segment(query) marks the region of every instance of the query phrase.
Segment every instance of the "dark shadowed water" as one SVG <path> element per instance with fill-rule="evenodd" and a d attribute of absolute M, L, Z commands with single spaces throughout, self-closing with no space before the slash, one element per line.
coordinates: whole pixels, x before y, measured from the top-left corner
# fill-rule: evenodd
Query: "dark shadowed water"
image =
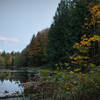
<path fill-rule="evenodd" d="M 28 70 L 10 70 L 0 69 L 0 96 L 0 100 L 23 100 L 23 96 L 25 100 L 30 100 L 29 97 L 24 97 L 24 86 L 23 88 L 22 83 L 26 82 L 31 81 L 34 76 L 35 72 L 36 71 Z M 11 96 L 9 97 L 14 96 L 18 96 L 15 98 L 1 98 L 2 97 L 6 97 L 7 96 Z"/>

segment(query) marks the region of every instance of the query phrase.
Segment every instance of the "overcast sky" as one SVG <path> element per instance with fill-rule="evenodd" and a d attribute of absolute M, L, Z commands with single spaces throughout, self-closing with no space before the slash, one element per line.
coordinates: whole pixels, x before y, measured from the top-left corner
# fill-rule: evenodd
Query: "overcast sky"
<path fill-rule="evenodd" d="M 34 33 L 35 35 L 37 32 L 50 26 L 53 20 L 53 17 L 55 14 L 56 9 L 58 4 L 60 0 L 0 0 L 0 51 L 2 51 L 4 50 L 8 52 L 15 51 L 20 51 L 25 48 L 27 44 L 29 44 L 30 41 Z"/>

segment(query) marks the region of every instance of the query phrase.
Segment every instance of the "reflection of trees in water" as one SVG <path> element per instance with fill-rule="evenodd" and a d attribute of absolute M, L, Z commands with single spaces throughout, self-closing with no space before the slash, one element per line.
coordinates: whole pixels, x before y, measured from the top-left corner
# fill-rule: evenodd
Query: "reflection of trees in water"
<path fill-rule="evenodd" d="M 30 73 L 26 71 L 24 72 L 1 72 L 0 75 L 0 79 L 2 83 L 4 80 L 8 80 L 12 82 L 13 81 L 20 81 L 21 83 L 29 81 L 33 78 L 31 77 L 34 76 L 34 73 Z"/>

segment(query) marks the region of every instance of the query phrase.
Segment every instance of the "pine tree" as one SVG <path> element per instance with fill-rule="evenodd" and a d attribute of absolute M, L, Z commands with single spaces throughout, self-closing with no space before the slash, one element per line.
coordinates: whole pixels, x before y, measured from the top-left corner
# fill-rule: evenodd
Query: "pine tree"
<path fill-rule="evenodd" d="M 85 22 L 85 18 L 88 14 L 88 9 L 87 11 L 88 4 L 86 0 L 72 0 L 74 1 L 68 0 L 61 0 L 61 1 L 58 7 L 55 15 L 53 25 L 52 23 L 51 28 L 49 32 L 48 39 L 47 53 L 48 55 L 47 57 L 50 63 L 53 67 L 57 64 L 61 65 L 62 64 L 65 62 L 70 62 L 69 56 L 72 55 L 73 51 L 72 47 L 75 42 L 79 42 L 82 35 L 85 34 L 86 29 L 84 28 L 86 27 L 83 27 Z"/>
<path fill-rule="evenodd" d="M 47 41 L 48 37 L 47 39 L 48 35 L 48 30 L 50 29 L 46 28 L 48 29 L 45 29 L 40 32 L 39 31 L 35 37 L 34 34 L 30 43 L 25 49 L 24 51 L 23 49 L 23 54 L 25 55 L 26 61 L 25 61 L 27 66 L 40 66 L 46 63 L 46 58 L 45 60 L 46 52 Z"/>

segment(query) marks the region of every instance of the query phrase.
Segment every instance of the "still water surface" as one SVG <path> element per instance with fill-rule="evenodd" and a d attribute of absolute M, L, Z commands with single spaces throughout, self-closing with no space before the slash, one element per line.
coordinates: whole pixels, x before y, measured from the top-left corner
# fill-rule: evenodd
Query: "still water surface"
<path fill-rule="evenodd" d="M 0 97 L 11 96 L 9 95 L 13 96 L 12 95 L 20 96 L 18 95 L 23 95 L 24 91 L 24 86 L 23 88 L 22 83 L 27 82 L 32 80 L 32 77 L 34 77 L 35 71 L 29 70 L 7 70 L 3 69 L 1 70 L 0 68 Z M 12 98 L 0 99 L 1 100 L 23 100 L 23 98 L 21 97 L 15 97 L 17 98 Z M 25 99 L 26 100 L 30 100 L 27 96 Z"/>

